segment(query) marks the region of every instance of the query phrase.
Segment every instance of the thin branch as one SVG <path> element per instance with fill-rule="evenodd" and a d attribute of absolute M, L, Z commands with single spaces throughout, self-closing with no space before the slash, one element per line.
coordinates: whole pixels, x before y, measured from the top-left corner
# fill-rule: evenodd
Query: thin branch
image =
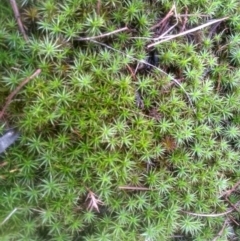
<path fill-rule="evenodd" d="M 240 225 L 230 214 L 228 218 L 229 218 L 229 221 L 231 221 L 237 225 L 238 226 L 240 226 Z"/>
<path fill-rule="evenodd" d="M 97 0 L 97 14 L 100 15 L 101 9 L 101 0 Z"/>
<path fill-rule="evenodd" d="M 186 25 L 188 18 L 187 16 L 188 10 L 187 6 L 185 9 L 185 14 L 182 27 L 180 32 L 182 32 L 186 29 Z"/>
<path fill-rule="evenodd" d="M 225 201 L 229 203 L 232 208 L 237 212 L 239 212 L 237 208 L 234 204 L 232 204 L 228 198 L 229 197 L 225 197 Z"/>
<path fill-rule="evenodd" d="M 0 119 L 2 118 L 6 110 L 10 104 L 13 98 L 20 90 L 23 86 L 27 84 L 30 80 L 34 78 L 41 73 L 41 69 L 37 69 L 31 76 L 22 81 L 14 91 L 7 97 L 6 102 L 1 112 L 0 113 Z"/>
<path fill-rule="evenodd" d="M 240 181 L 239 181 L 229 190 L 228 190 L 221 195 L 221 197 L 224 196 L 229 197 L 233 191 L 235 191 L 240 184 Z"/>
<path fill-rule="evenodd" d="M 218 238 L 222 236 L 223 233 L 225 228 L 226 228 L 228 221 L 227 219 L 226 219 L 220 231 L 219 231 L 217 235 L 212 241 L 217 241 Z"/>
<path fill-rule="evenodd" d="M 130 37 L 130 39 L 139 39 L 153 41 L 157 41 L 161 39 L 165 39 L 164 40 L 163 42 L 168 40 L 169 37 L 174 37 L 175 39 L 175 36 L 178 37 L 177 35 L 173 35 L 165 36 L 167 32 L 168 32 L 176 26 L 176 24 L 173 24 L 175 25 L 171 27 L 169 31 L 169 29 L 160 36 L 155 38 L 151 37 Z M 196 15 L 186 14 L 176 14 L 177 18 L 175 19 L 178 19 L 178 17 L 185 17 L 190 16 L 194 16 Z M 185 32 L 190 31 L 192 32 L 196 31 L 194 27 L 193 29 L 185 31 L 180 33 L 184 33 L 183 36 L 185 33 L 188 34 Z M 210 15 L 198 15 L 201 16 L 207 17 Z M 213 23 L 207 23 L 210 25 L 215 23 L 215 22 Z M 148 48 L 152 47 L 148 45 L 147 48 Z M 213 20 L 216 21 L 220 21 L 218 20 Z M 228 18 L 227 16 L 226 19 Z M 201 26 L 200 27 L 201 29 Z"/>
<path fill-rule="evenodd" d="M 16 1 L 17 0 L 10 0 L 10 3 L 14 13 L 15 18 L 17 21 L 17 22 L 19 29 L 23 36 L 26 42 L 27 40 L 28 42 L 28 38 L 25 32 L 21 19 L 18 7 Z"/>
<path fill-rule="evenodd" d="M 131 67 L 127 64 L 128 65 L 126 65 L 131 75 L 131 76 L 135 82 L 137 80 L 136 76 L 136 72 L 134 73 Z"/>
<path fill-rule="evenodd" d="M 178 21 L 176 9 L 175 4 L 174 3 L 173 8 L 174 14 L 176 19 L 176 23 L 172 26 L 159 37 L 155 38 L 155 42 L 156 41 L 162 38 L 173 29 L 178 25 Z"/>
<path fill-rule="evenodd" d="M 170 10 L 167 14 L 161 21 L 150 28 L 150 30 L 153 30 L 161 26 L 162 24 L 163 23 L 169 18 L 173 15 L 173 10 L 176 8 L 174 3 L 172 7 Z"/>
<path fill-rule="evenodd" d="M 123 27 L 125 28 L 118 29 L 111 32 L 110 32 L 96 36 L 83 38 L 78 38 L 74 40 L 84 41 L 88 41 L 92 40 L 106 37 L 112 35 L 116 34 L 120 32 L 122 32 L 128 30 L 128 27 Z"/>
<path fill-rule="evenodd" d="M 178 37 L 186 35 L 190 33 L 195 32 L 201 29 L 216 23 L 224 20 L 228 19 L 228 17 L 224 17 L 224 18 L 214 20 L 207 23 L 203 24 L 199 26 L 185 31 L 178 34 L 165 36 L 163 35 L 157 38 L 153 39 L 154 40 L 161 39 L 162 37 L 162 40 L 156 42 L 148 45 L 147 48 L 150 48 L 164 42 L 168 41 L 172 39 L 174 39 Z"/>

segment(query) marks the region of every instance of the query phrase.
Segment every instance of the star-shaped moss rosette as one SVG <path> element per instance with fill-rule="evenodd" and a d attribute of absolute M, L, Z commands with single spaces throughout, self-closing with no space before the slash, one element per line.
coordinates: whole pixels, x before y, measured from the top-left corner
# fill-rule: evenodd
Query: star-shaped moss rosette
<path fill-rule="evenodd" d="M 0 91 L 1 109 L 5 111 L 1 120 L 16 128 L 22 134 L 15 144 L 6 149 L 0 164 L 0 225 L 0 240 L 18 241 L 27 240 L 69 241 L 82 240 L 86 241 L 115 240 L 137 241 L 158 240 L 168 241 L 193 240 L 233 240 L 240 235 L 238 224 L 239 216 L 236 211 L 239 207 L 239 141 L 240 107 L 239 62 L 240 24 L 239 0 L 204 0 L 200 1 L 184 0 L 174 2 L 162 0 L 143 1 L 135 0 L 67 0 L 63 1 L 49 0 L 43 1 L 23 0 L 13 1 L 1 0 L 0 5 Z M 42 70 L 40 74 L 23 85 L 20 85 L 38 70 Z M 16 93 L 12 98 L 8 98 L 12 93 Z"/>

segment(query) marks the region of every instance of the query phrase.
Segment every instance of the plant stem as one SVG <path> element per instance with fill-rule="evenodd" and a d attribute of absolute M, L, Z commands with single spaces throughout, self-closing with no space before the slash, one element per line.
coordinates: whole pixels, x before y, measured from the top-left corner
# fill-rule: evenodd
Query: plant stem
<path fill-rule="evenodd" d="M 41 69 L 37 69 L 31 76 L 22 81 L 14 91 L 7 97 L 6 102 L 1 112 L 0 113 L 0 119 L 2 118 L 5 112 L 9 105 L 10 105 L 11 101 L 15 95 L 19 92 L 22 87 L 27 84 L 30 80 L 34 78 L 41 73 Z"/>
<path fill-rule="evenodd" d="M 28 38 L 24 29 L 21 19 L 17 4 L 15 0 L 10 0 L 10 3 L 12 7 L 14 14 L 15 17 L 17 21 L 19 29 L 23 36 L 26 42 L 27 40 L 28 42 Z"/>

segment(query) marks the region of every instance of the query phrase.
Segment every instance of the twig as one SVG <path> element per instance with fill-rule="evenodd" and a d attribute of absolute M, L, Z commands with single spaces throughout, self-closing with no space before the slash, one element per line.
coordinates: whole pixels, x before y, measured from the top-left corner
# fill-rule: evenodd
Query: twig
<path fill-rule="evenodd" d="M 194 213 L 186 211 L 180 211 L 182 212 L 193 216 L 204 217 L 217 217 L 224 216 L 232 212 L 233 211 L 235 210 L 232 208 L 227 211 L 222 213 L 212 214 L 204 214 Z"/>
<path fill-rule="evenodd" d="M 231 221 L 237 225 L 238 226 L 240 226 L 240 225 L 230 214 L 228 218 L 229 218 L 229 221 Z"/>
<path fill-rule="evenodd" d="M 144 39 L 152 40 L 154 41 L 158 41 L 160 39 L 164 38 L 164 36 L 168 33 L 174 28 L 178 25 L 178 15 L 176 10 L 176 6 L 174 3 L 172 7 L 170 10 L 164 18 L 157 24 L 150 28 L 152 30 L 153 30 L 158 27 L 159 27 L 165 23 L 172 15 L 174 15 L 176 19 L 176 23 L 174 25 L 167 29 L 167 31 L 166 31 L 158 37 L 154 38 L 142 38 Z M 165 26 L 162 26 L 160 30 L 157 32 L 160 32 L 161 33 L 164 29 Z M 140 38 L 142 37 L 131 37 L 134 38 Z"/>
<path fill-rule="evenodd" d="M 101 0 L 97 0 L 97 14 L 99 15 L 101 11 Z"/>
<path fill-rule="evenodd" d="M 88 41 L 92 40 L 106 37 L 111 35 L 116 34 L 120 32 L 128 30 L 128 27 L 123 27 L 125 28 L 118 29 L 111 32 L 110 32 L 96 36 L 83 38 L 78 38 L 74 40 L 84 41 Z"/>
<path fill-rule="evenodd" d="M 135 82 L 137 80 L 136 75 L 133 71 L 131 67 L 127 64 L 128 65 L 126 65 L 131 75 L 131 76 Z"/>
<path fill-rule="evenodd" d="M 38 75 L 40 74 L 41 70 L 42 69 L 37 69 L 31 76 L 22 81 L 14 91 L 7 97 L 6 102 L 1 112 L 0 113 L 0 119 L 2 118 L 6 110 L 10 104 L 13 98 L 20 90 L 23 86 L 27 84 L 30 80 L 34 78 Z"/>
<path fill-rule="evenodd" d="M 148 45 L 147 48 L 150 48 L 159 44 L 170 40 L 178 37 L 186 35 L 190 33 L 194 32 L 211 25 L 224 20 L 228 19 L 228 17 L 225 17 L 223 18 L 211 21 L 207 23 L 203 24 L 199 26 L 185 31 L 178 34 L 165 36 L 161 36 L 157 38 L 157 39 L 161 39 L 162 37 L 162 40 L 156 42 Z M 155 40 L 156 40 L 156 39 L 152 39 Z"/>
<path fill-rule="evenodd" d="M 161 21 L 150 28 L 150 30 L 153 30 L 161 26 L 162 24 L 163 23 L 169 18 L 173 15 L 173 11 L 175 7 L 175 3 L 167 14 Z"/>
<path fill-rule="evenodd" d="M 227 226 L 228 220 L 226 219 L 221 229 L 218 233 L 217 236 L 211 241 L 217 241 L 218 238 L 221 237 L 226 226 Z"/>
<path fill-rule="evenodd" d="M 181 88 L 187 97 L 191 106 L 193 109 L 194 113 L 196 113 L 196 112 L 193 105 L 192 101 L 189 95 L 184 88 L 179 82 L 179 81 L 161 69 L 145 61 L 141 60 L 138 59 L 129 55 L 128 55 L 121 51 L 113 48 L 109 46 L 106 44 L 93 40 L 90 40 L 95 43 L 103 46 L 116 52 L 118 52 L 138 62 L 143 63 L 157 70 L 161 73 L 168 76 L 173 82 Z"/>
<path fill-rule="evenodd" d="M 240 212 L 236 209 L 238 208 L 233 204 L 232 204 L 228 198 L 229 197 L 225 197 L 225 201 L 229 203 L 232 208 L 237 212 Z"/>
<path fill-rule="evenodd" d="M 20 15 L 16 1 L 17 0 L 10 0 L 10 3 L 14 13 L 15 18 L 16 18 L 19 29 L 23 36 L 26 42 L 27 40 L 28 42 L 28 38 L 25 32 L 21 19 Z"/>
<path fill-rule="evenodd" d="M 187 6 L 185 9 L 185 14 L 182 27 L 180 32 L 182 32 L 186 29 L 186 25 L 188 18 L 187 16 L 188 10 Z"/>
<path fill-rule="evenodd" d="M 176 9 L 175 5 L 174 3 L 173 8 L 172 6 L 175 15 L 176 21 L 176 23 L 172 26 L 160 36 L 156 38 L 153 39 L 156 41 L 160 39 L 165 37 L 164 36 L 168 33 L 174 28 L 178 25 L 178 21 Z"/>
<path fill-rule="evenodd" d="M 238 181 L 231 189 L 223 193 L 221 196 L 225 196 L 226 198 L 230 196 L 232 192 L 236 190 L 236 188 L 240 185 L 240 181 Z"/>

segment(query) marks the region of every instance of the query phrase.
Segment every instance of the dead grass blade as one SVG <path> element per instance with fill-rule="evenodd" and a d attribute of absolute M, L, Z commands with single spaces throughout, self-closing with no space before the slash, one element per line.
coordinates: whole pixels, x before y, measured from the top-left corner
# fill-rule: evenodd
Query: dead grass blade
<path fill-rule="evenodd" d="M 19 208 L 14 208 L 13 212 L 12 210 L 11 213 L 0 223 L 0 227 L 1 226 L 8 221 L 11 217 L 18 209 Z"/>
<path fill-rule="evenodd" d="M 173 35 L 169 35 L 165 36 L 165 34 L 160 36 L 160 37 L 153 39 L 154 40 L 163 39 L 161 40 L 156 42 L 148 45 L 147 48 L 150 48 L 164 42 L 168 41 L 172 39 L 174 39 L 178 37 L 186 35 L 190 33 L 195 32 L 199 30 L 207 27 L 213 24 L 217 23 L 221 21 L 223 21 L 229 18 L 230 17 L 225 17 L 223 18 L 214 20 L 207 23 L 203 24 L 199 26 L 185 31 L 178 34 Z"/>

